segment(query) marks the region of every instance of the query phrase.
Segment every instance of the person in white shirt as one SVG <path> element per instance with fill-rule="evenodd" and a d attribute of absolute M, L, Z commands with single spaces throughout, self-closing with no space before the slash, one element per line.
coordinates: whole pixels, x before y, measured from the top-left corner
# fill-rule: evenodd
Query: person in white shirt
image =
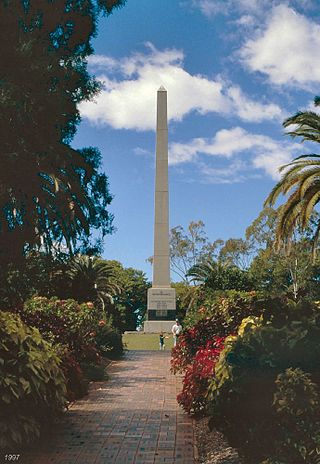
<path fill-rule="evenodd" d="M 182 330 L 182 328 L 181 324 L 180 324 L 178 319 L 176 319 L 176 321 L 174 325 L 172 327 L 173 340 L 174 346 L 175 347 L 177 343 L 178 339 L 179 336 Z"/>

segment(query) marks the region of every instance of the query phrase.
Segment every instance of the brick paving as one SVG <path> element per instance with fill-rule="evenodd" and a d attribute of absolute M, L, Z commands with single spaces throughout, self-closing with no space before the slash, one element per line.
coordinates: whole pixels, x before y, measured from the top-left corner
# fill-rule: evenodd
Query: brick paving
<path fill-rule="evenodd" d="M 107 369 L 111 379 L 105 382 L 97 382 L 92 385 L 89 396 L 76 402 L 65 415 L 62 422 L 53 427 L 50 439 L 37 446 L 37 448 L 22 453 L 19 462 L 23 464 L 153 464 L 163 463 L 190 464 L 195 462 L 194 429 L 192 419 L 183 413 L 176 402 L 176 395 L 181 389 L 181 380 L 170 373 L 170 352 L 152 351 L 129 351 L 123 360 L 115 362 Z"/>

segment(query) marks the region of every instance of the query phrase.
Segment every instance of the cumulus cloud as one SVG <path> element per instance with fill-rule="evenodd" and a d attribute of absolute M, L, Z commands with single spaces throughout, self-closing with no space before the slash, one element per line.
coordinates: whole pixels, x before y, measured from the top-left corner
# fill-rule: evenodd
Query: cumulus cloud
<path fill-rule="evenodd" d="M 301 151 L 301 145 L 296 143 L 280 142 L 275 140 L 268 136 L 250 133 L 239 126 L 231 129 L 223 129 L 217 132 L 213 138 L 196 138 L 191 140 L 186 143 L 171 143 L 169 150 L 169 163 L 172 165 L 177 165 L 182 163 L 191 162 L 198 164 L 205 173 L 207 178 L 210 172 L 214 175 L 214 179 L 221 178 L 223 182 L 229 182 L 236 177 L 239 180 L 258 173 L 258 170 L 262 171 L 275 180 L 279 179 L 279 173 L 278 168 L 282 165 L 287 163 Z M 225 165 L 218 169 L 207 164 L 208 156 L 214 156 L 225 160 Z M 205 163 L 203 155 L 207 155 Z M 237 175 L 227 176 L 232 173 Z"/>
<path fill-rule="evenodd" d="M 245 121 L 256 122 L 273 119 L 281 119 L 283 115 L 280 107 L 275 104 L 255 102 L 242 92 L 240 88 L 229 83 L 225 83 L 218 79 L 211 79 L 202 75 L 192 75 L 183 68 L 183 52 L 176 49 L 157 50 L 153 45 L 148 43 L 146 52 L 133 55 L 118 61 L 106 56 L 95 56 L 89 59 L 89 64 L 103 84 L 103 89 L 93 102 L 83 102 L 79 107 L 82 116 L 97 124 L 106 124 L 116 129 L 152 130 L 155 125 L 155 92 L 162 84 L 168 89 L 168 120 L 181 121 L 188 113 L 195 112 L 203 115 L 211 112 L 215 112 L 225 116 L 235 116 Z"/>
<path fill-rule="evenodd" d="M 272 12 L 263 29 L 258 32 L 256 37 L 247 41 L 241 51 L 241 56 L 244 63 L 250 71 L 263 73 L 267 76 L 271 83 L 279 85 L 292 85 L 305 87 L 311 84 L 320 82 L 320 69 L 317 58 L 319 56 L 320 42 L 320 26 L 311 20 L 295 11 L 286 5 L 282 4 L 275 7 Z"/>

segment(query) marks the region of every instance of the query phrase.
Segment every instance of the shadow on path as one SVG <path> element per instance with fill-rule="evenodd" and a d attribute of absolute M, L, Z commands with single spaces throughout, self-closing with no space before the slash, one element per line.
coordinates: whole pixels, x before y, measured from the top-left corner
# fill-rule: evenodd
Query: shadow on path
<path fill-rule="evenodd" d="M 128 351 L 124 359 L 112 363 L 107 370 L 111 378 L 105 382 L 96 382 L 91 386 L 89 396 L 76 402 L 65 415 L 62 421 L 53 426 L 50 437 L 28 451 L 22 453 L 18 464 L 118 464 L 179 463 L 189 464 L 194 463 L 194 431 L 192 419 L 183 413 L 176 402 L 176 395 L 181 389 L 180 378 L 170 374 L 170 352 L 144 351 Z"/>

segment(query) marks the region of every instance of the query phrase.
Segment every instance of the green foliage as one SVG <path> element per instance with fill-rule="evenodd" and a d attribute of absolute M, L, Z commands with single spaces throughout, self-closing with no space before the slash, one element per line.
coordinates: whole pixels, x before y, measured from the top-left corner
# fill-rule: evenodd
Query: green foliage
<path fill-rule="evenodd" d="M 203 289 L 199 286 L 194 285 L 190 285 L 184 282 L 180 282 L 174 283 L 172 285 L 176 292 L 176 314 L 180 321 L 184 320 L 186 315 L 194 312 L 199 308 L 203 294 Z"/>
<path fill-rule="evenodd" d="M 221 296 L 217 296 L 206 305 L 199 308 L 196 312 L 188 313 L 184 321 L 184 329 L 182 334 L 179 338 L 179 342 L 172 354 L 172 366 L 174 372 L 182 372 L 193 362 L 193 358 L 199 350 L 204 348 L 216 337 L 224 337 L 236 333 L 243 319 L 251 315 L 260 316 L 266 313 L 267 302 L 259 299 L 259 295 L 254 292 L 242 292 L 230 291 L 227 295 Z"/>
<path fill-rule="evenodd" d="M 65 408 L 65 396 L 66 392 L 65 379 L 60 367 L 60 360 L 51 345 L 42 338 L 38 330 L 26 326 L 18 316 L 10 313 L 0 312 L 0 443 L 0 448 L 7 448 L 30 442 L 39 435 L 41 426 L 56 417 Z"/>
<path fill-rule="evenodd" d="M 105 370 L 105 366 L 103 363 L 99 364 L 81 362 L 81 368 L 83 371 L 86 378 L 92 381 L 102 381 L 107 379 L 107 375 Z"/>
<path fill-rule="evenodd" d="M 255 315 L 261 315 L 269 308 L 275 304 L 270 299 L 266 299 L 263 293 L 253 291 L 249 292 L 230 290 L 221 292 L 214 291 L 208 292 L 202 296 L 202 303 L 188 312 L 184 320 L 184 328 L 191 328 L 199 321 L 205 319 L 217 318 L 217 331 L 216 335 L 225 335 L 234 332 L 239 326 L 243 318 L 247 317 L 252 314 Z M 228 330 L 220 334 L 219 325 L 221 329 Z"/>
<path fill-rule="evenodd" d="M 248 463 L 254 464 L 277 454 L 277 449 L 284 449 L 288 456 L 293 455 L 297 451 L 293 438 L 299 429 L 299 446 L 311 445 L 310 451 L 317 439 L 318 429 L 313 420 L 312 407 L 316 408 L 314 385 L 308 381 L 308 377 L 298 371 L 287 371 L 285 375 L 277 377 L 289 368 L 302 370 L 310 373 L 314 381 L 319 383 L 319 363 L 320 349 L 318 341 L 320 336 L 320 321 L 318 312 L 314 309 L 313 317 L 303 317 L 300 308 L 292 307 L 282 322 L 264 324 L 262 318 L 251 317 L 243 322 L 239 329 L 238 335 L 227 338 L 224 349 L 216 365 L 214 378 L 209 387 L 209 411 L 212 416 L 210 423 L 225 434 L 231 446 L 236 447 Z M 296 419 L 295 428 L 288 427 L 288 421 L 292 420 L 299 411 L 302 419 L 305 413 L 311 423 L 314 443 L 310 445 L 310 429 L 303 428 L 306 424 L 299 424 L 300 419 Z M 310 460 L 303 460 L 299 456 L 299 460 L 285 460 L 284 463 L 317 462 Z M 298 398 L 302 387 L 304 399 Z M 288 399 L 291 393 L 293 396 L 292 403 Z"/>
<path fill-rule="evenodd" d="M 95 342 L 95 330 L 98 326 L 99 315 L 91 302 L 80 304 L 71 299 L 67 300 L 60 300 L 56 298 L 34 297 L 26 302 L 20 313 L 21 318 L 29 325 L 38 328 L 43 337 L 54 344 L 58 352 L 61 359 L 61 367 L 65 375 L 67 386 L 67 397 L 69 401 L 82 397 L 88 390 L 88 383 L 80 366 L 80 362 L 100 363 L 100 354 Z"/>
<path fill-rule="evenodd" d="M 171 268 L 174 273 L 185 282 L 188 283 L 188 278 L 187 273 L 190 268 L 205 259 L 215 257 L 218 251 L 219 247 L 223 244 L 223 240 L 217 240 L 213 243 L 209 242 L 208 238 L 205 231 L 205 224 L 200 220 L 198 221 L 191 221 L 186 232 L 180 224 L 170 230 L 170 252 Z M 152 258 L 148 260 L 152 262 Z"/>
<path fill-rule="evenodd" d="M 320 186 L 319 174 L 320 172 L 320 155 L 312 153 L 297 158 L 290 163 L 280 168 L 280 171 L 284 173 L 281 179 L 272 190 L 265 203 L 266 205 L 273 206 L 276 201 L 281 194 L 290 194 L 285 203 L 279 208 L 276 226 L 276 244 L 278 248 L 291 241 L 291 239 L 297 225 L 303 229 L 307 228 L 311 220 L 314 209 L 318 203 L 320 198 L 319 194 Z M 302 142 L 306 141 L 311 142 L 319 143 L 320 139 L 320 116 L 316 112 L 310 111 L 300 112 L 285 120 L 283 124 L 285 128 L 293 127 L 287 134 L 293 137 L 301 137 Z M 318 218 L 317 224 L 313 236 L 314 252 L 316 249 L 320 231 L 320 223 Z M 315 106 L 319 106 L 320 102 L 318 97 L 314 100 Z"/>
<path fill-rule="evenodd" d="M 319 395 L 318 386 L 311 379 L 310 374 L 306 374 L 300 369 L 295 369 L 289 368 L 283 373 L 279 374 L 276 380 L 276 390 L 274 396 L 273 407 L 280 426 L 276 449 L 276 458 L 288 463 L 295 462 L 316 463 L 320 463 L 320 420 Z"/>
<path fill-rule="evenodd" d="M 107 262 L 95 256 L 79 255 L 70 260 L 69 267 L 67 274 L 71 282 L 71 286 L 70 290 L 73 298 L 81 303 L 88 301 L 95 302 L 96 305 L 100 305 L 102 311 L 102 315 L 105 315 L 105 306 L 107 302 L 113 302 L 113 297 L 121 292 L 119 285 L 115 282 L 113 269 Z"/>
<path fill-rule="evenodd" d="M 105 323 L 105 321 L 101 320 L 95 333 L 95 344 L 100 353 L 104 356 L 111 358 L 116 358 L 120 357 L 123 353 L 123 346 L 121 333 L 117 330 L 109 323 Z"/>
<path fill-rule="evenodd" d="M 191 278 L 191 281 L 198 283 L 204 286 L 205 289 L 212 290 L 241 290 L 246 291 L 253 289 L 253 283 L 248 271 L 242 270 L 235 266 L 232 266 L 211 260 L 207 260 L 195 265 L 188 271 L 187 276 Z"/>
<path fill-rule="evenodd" d="M 71 250 L 76 251 L 79 245 L 90 248 L 89 238 L 91 229 L 96 228 L 103 235 L 111 230 L 112 216 L 105 210 L 111 200 L 106 176 L 99 172 L 100 163 L 99 154 L 95 148 L 76 150 L 70 146 L 80 119 L 78 104 L 89 99 L 99 90 L 99 84 L 87 73 L 87 58 L 92 52 L 91 41 L 96 32 L 97 19 L 100 13 L 110 13 L 114 7 L 122 5 L 124 0 L 95 0 L 72 2 L 62 0 L 42 2 L 17 0 L 0 2 L 0 41 L 5 44 L 2 57 L 8 64 L 0 73 L 0 136 L 2 149 L 0 179 L 0 257 L 2 262 L 14 262 L 20 258 L 27 248 L 40 247 L 52 252 L 59 250 L 62 242 Z"/>
<path fill-rule="evenodd" d="M 114 275 L 114 281 L 118 284 L 121 289 L 121 292 L 113 298 L 113 304 L 106 305 L 108 313 L 112 318 L 112 323 L 119 331 L 123 332 L 126 330 L 135 330 L 137 326 L 142 324 L 146 312 L 147 304 L 147 290 L 150 286 L 150 285 L 143 271 L 132 268 L 125 268 L 119 261 L 105 261 L 111 268 Z"/>
<path fill-rule="evenodd" d="M 83 371 L 78 360 L 73 352 L 72 352 L 66 347 L 62 345 L 55 345 L 56 350 L 61 361 L 61 368 L 64 374 L 66 380 L 67 396 L 67 401 L 73 401 L 81 398 L 88 393 L 89 383 L 85 376 Z"/>
<path fill-rule="evenodd" d="M 92 344 L 92 332 L 97 325 L 98 316 L 94 307 L 93 303 L 89 302 L 81 304 L 72 299 L 66 300 L 59 300 L 58 298 L 34 297 L 26 302 L 20 314 L 23 319 L 27 323 L 38 328 L 41 333 L 46 339 L 55 343 L 65 345 L 80 356 L 83 352 L 85 346 Z"/>
<path fill-rule="evenodd" d="M 247 270 L 250 264 L 253 250 L 252 244 L 249 240 L 229 238 L 224 244 L 220 251 L 219 256 L 219 261 L 232 267 L 238 268 L 242 270 Z"/>

